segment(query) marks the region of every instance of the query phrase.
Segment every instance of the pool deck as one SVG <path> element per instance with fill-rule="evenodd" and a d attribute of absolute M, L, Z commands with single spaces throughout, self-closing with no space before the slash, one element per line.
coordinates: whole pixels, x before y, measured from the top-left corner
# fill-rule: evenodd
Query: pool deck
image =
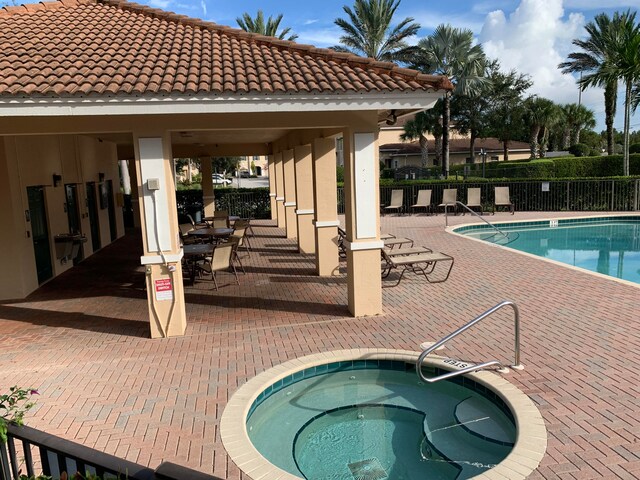
<path fill-rule="evenodd" d="M 185 337 L 150 341 L 143 271 L 139 265 L 139 237 L 130 234 L 49 283 L 24 300 L 0 302 L 0 391 L 16 384 L 40 389 L 37 406 L 27 417 L 28 425 L 153 468 L 166 459 L 231 480 L 245 478 L 228 458 L 220 440 L 219 421 L 227 401 L 240 386 L 260 372 L 291 359 L 325 351 L 363 347 L 417 350 L 421 341 L 435 341 L 502 300 L 514 300 L 520 308 L 522 319 L 522 362 L 526 369 L 505 376 L 534 401 L 544 417 L 548 433 L 548 450 L 539 468 L 529 478 L 640 478 L 640 289 L 636 287 L 446 233 L 443 216 L 383 216 L 381 229 L 454 256 L 456 262 L 448 282 L 432 285 L 410 274 L 398 287 L 383 289 L 384 315 L 354 319 L 347 315 L 345 277 L 320 278 L 313 275 L 313 258 L 296 253 L 294 245 L 271 221 L 254 222 L 253 254 L 243 258 L 247 272 L 238 287 L 226 273 L 219 274 L 219 292 L 206 280 L 186 289 L 188 325 Z M 513 358 L 512 312 L 503 311 L 449 344 L 440 354 L 471 361 Z M 526 212 L 485 217 L 491 221 L 503 221 L 586 216 L 582 213 Z M 450 218 L 450 224 L 472 223 L 478 220 L 468 216 Z"/>

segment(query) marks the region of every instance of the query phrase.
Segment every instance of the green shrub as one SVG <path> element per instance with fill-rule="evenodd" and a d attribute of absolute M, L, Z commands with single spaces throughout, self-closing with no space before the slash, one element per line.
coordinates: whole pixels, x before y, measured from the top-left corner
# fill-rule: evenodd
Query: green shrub
<path fill-rule="evenodd" d="M 336 168 L 336 172 L 337 182 L 342 183 L 340 182 L 344 182 L 344 166 L 342 166 L 338 165 Z"/>
<path fill-rule="evenodd" d="M 578 143 L 578 144 L 571 145 L 568 150 L 569 152 L 570 153 L 576 157 L 584 157 L 589 155 L 591 151 L 591 148 L 587 145 L 582 143 Z"/>
<path fill-rule="evenodd" d="M 384 179 L 394 179 L 395 170 L 391 168 L 384 168 L 381 172 L 381 178 Z"/>
<path fill-rule="evenodd" d="M 630 154 L 639 153 L 640 153 L 640 143 L 636 143 L 631 145 L 630 144 L 629 150 Z"/>

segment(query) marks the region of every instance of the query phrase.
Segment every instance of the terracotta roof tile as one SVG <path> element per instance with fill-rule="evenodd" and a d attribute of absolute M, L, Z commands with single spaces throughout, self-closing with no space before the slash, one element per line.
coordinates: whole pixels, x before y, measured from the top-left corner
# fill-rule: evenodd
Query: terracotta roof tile
<path fill-rule="evenodd" d="M 153 93 L 312 93 L 422 91 L 451 88 L 451 83 L 444 77 L 425 75 L 387 63 L 255 34 L 120 0 L 60 0 L 51 2 L 0 8 L 0 95 L 123 95 Z"/>

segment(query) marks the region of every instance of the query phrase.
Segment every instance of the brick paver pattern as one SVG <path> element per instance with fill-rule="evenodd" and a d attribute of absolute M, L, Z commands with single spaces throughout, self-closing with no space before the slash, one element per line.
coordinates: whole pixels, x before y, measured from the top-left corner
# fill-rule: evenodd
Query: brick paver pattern
<path fill-rule="evenodd" d="M 526 368 L 505 377 L 532 398 L 544 416 L 548 432 L 548 449 L 540 467 L 530 478 L 640 478 L 640 329 L 639 288 L 445 233 L 443 216 L 383 216 L 382 231 L 415 239 L 417 244 L 454 255 L 456 262 L 448 282 L 432 285 L 411 274 L 396 288 L 383 289 L 384 315 L 352 319 L 347 312 L 345 262 L 342 277 L 324 278 L 314 277 L 313 258 L 295 252 L 295 245 L 270 221 L 254 221 L 253 253 L 242 258 L 247 272 L 236 286 L 231 274 L 218 274 L 219 292 L 205 279 L 186 289 L 188 325 L 185 337 L 157 340 L 149 339 L 144 273 L 139 264 L 140 236 L 128 235 L 36 291 L 25 300 L 0 302 L 0 390 L 15 384 L 39 389 L 38 404 L 26 420 L 30 426 L 151 467 L 167 459 L 230 480 L 245 478 L 227 456 L 219 436 L 219 419 L 229 398 L 247 379 L 286 360 L 322 351 L 360 347 L 379 347 L 418 350 L 420 342 L 438 339 L 504 299 L 517 302 L 522 314 L 522 361 Z M 445 355 L 471 361 L 512 358 L 513 333 L 511 313 L 508 308 L 446 346 Z M 561 217 L 571 214 L 517 213 L 516 219 Z M 468 216 L 451 218 L 453 223 L 473 222 Z M 489 219 L 508 220 L 515 218 L 503 213 Z"/>

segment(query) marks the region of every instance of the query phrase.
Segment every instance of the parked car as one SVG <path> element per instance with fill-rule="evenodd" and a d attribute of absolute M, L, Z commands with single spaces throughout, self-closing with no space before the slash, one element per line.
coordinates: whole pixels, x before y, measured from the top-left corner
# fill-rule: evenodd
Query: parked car
<path fill-rule="evenodd" d="M 247 170 L 242 170 L 239 172 L 239 176 L 242 178 L 250 178 L 250 172 Z"/>
<path fill-rule="evenodd" d="M 213 175 L 212 173 L 212 181 L 214 185 L 229 185 L 233 182 L 230 179 L 226 178 L 221 174 L 214 173 Z"/>

